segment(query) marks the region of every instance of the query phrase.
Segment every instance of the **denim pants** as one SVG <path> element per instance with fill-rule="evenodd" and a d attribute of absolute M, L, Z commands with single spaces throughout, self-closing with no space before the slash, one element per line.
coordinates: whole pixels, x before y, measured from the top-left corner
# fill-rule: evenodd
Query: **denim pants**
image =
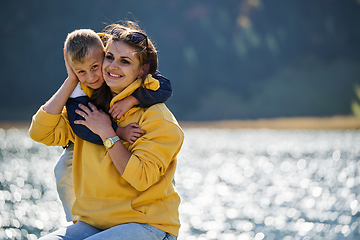
<path fill-rule="evenodd" d="M 75 196 L 73 182 L 72 170 L 73 158 L 74 145 L 71 141 L 68 146 L 60 157 L 54 169 L 55 176 L 58 194 L 63 206 L 65 213 L 67 221 L 73 221 L 79 218 L 76 216 L 72 215 L 71 211 L 74 204 L 76 198 Z"/>
<path fill-rule="evenodd" d="M 38 239 L 41 240 L 80 240 L 84 239 L 89 240 L 130 240 L 176 240 L 176 237 L 157 228 L 147 224 L 131 223 L 127 223 L 118 225 L 106 230 L 101 230 L 83 222 L 79 222 L 66 228 L 58 230 Z"/>

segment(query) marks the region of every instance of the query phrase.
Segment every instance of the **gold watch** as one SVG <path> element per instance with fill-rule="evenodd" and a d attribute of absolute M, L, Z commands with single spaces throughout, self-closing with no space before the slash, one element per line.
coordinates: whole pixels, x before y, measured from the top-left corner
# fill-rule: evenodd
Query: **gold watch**
<path fill-rule="evenodd" d="M 116 142 L 120 140 L 121 139 L 117 136 L 116 136 L 114 137 L 113 137 L 105 139 L 105 141 L 103 143 L 106 148 L 107 149 L 111 148 L 115 143 Z"/>

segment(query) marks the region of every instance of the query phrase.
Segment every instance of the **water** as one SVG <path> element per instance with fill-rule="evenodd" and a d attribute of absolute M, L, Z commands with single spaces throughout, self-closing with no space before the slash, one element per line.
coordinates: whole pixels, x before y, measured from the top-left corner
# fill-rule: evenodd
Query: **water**
<path fill-rule="evenodd" d="M 179 163 L 175 179 L 177 188 L 182 198 L 180 213 L 182 225 L 179 240 L 207 239 L 242 240 L 252 239 L 256 240 L 335 239 L 360 239 L 360 132 L 352 130 L 342 131 L 268 130 L 185 129 L 186 139 L 182 150 L 179 155 Z M 56 160 L 63 150 L 59 147 L 48 147 L 34 142 L 27 136 L 27 129 L 0 129 L 0 239 L 34 239 L 60 227 L 68 225 L 56 192 L 53 170 Z"/>

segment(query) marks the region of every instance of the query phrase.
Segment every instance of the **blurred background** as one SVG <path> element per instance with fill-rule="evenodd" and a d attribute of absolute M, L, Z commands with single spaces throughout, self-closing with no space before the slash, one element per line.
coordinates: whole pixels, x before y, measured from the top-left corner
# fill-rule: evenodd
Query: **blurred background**
<path fill-rule="evenodd" d="M 247 120 L 285 118 L 276 128 L 287 128 L 291 117 L 327 117 L 360 115 L 360 0 L 221 0 L 180 1 L 170 0 L 125 1 L 107 0 L 68 1 L 13 0 L 0 2 L 0 53 L 2 57 L 0 67 L 0 239 L 35 239 L 68 224 L 55 189 L 54 166 L 63 149 L 59 147 L 47 147 L 30 139 L 27 126 L 15 122 L 30 124 L 31 117 L 57 90 L 67 76 L 63 60 L 63 43 L 68 33 L 78 28 L 90 28 L 100 33 L 108 24 L 126 19 L 139 21 L 156 44 L 160 60 L 159 71 L 172 81 L 173 97 L 166 103 L 179 121 L 191 121 L 193 127 L 183 126 L 186 138 L 179 156 L 176 185 L 182 199 L 180 208 L 181 226 L 179 240 L 213 239 L 236 240 L 360 239 L 360 143 L 359 126 L 348 129 L 327 129 L 322 118 L 317 123 L 317 130 L 307 129 L 283 130 L 267 129 L 258 125 L 246 125 L 257 129 L 232 129 L 228 121 L 222 121 L 226 128 L 204 128 L 203 121 L 229 120 Z"/>
<path fill-rule="evenodd" d="M 191 1 L 159 0 L 137 1 L 96 0 L 80 1 L 42 1 L 36 0 L 28 1 L 15 0 L 2 2 L 0 12 L 1 56 L 0 121 L 30 121 L 31 117 L 36 111 L 58 88 L 66 77 L 62 49 L 67 33 L 80 28 L 90 28 L 99 32 L 108 24 L 126 19 L 139 21 L 145 28 L 151 39 L 156 43 L 160 61 L 159 70 L 173 83 L 173 97 L 166 103 L 180 121 L 204 121 L 230 119 L 257 119 L 261 118 L 351 115 L 356 112 L 359 99 L 356 93 L 360 79 L 360 0 L 281 0 L 273 1 L 253 0 L 223 1 L 209 0 Z"/>

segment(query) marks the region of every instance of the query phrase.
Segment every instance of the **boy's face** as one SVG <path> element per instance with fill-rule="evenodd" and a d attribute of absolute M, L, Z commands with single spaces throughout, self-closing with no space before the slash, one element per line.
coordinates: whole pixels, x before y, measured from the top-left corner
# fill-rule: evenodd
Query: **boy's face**
<path fill-rule="evenodd" d="M 97 89 L 101 87 L 104 81 L 102 73 L 102 65 L 104 57 L 104 54 L 102 50 L 94 50 L 86 56 L 83 61 L 84 62 L 77 62 L 69 61 L 69 63 L 78 78 L 81 83 L 88 87 L 92 89 Z"/>

